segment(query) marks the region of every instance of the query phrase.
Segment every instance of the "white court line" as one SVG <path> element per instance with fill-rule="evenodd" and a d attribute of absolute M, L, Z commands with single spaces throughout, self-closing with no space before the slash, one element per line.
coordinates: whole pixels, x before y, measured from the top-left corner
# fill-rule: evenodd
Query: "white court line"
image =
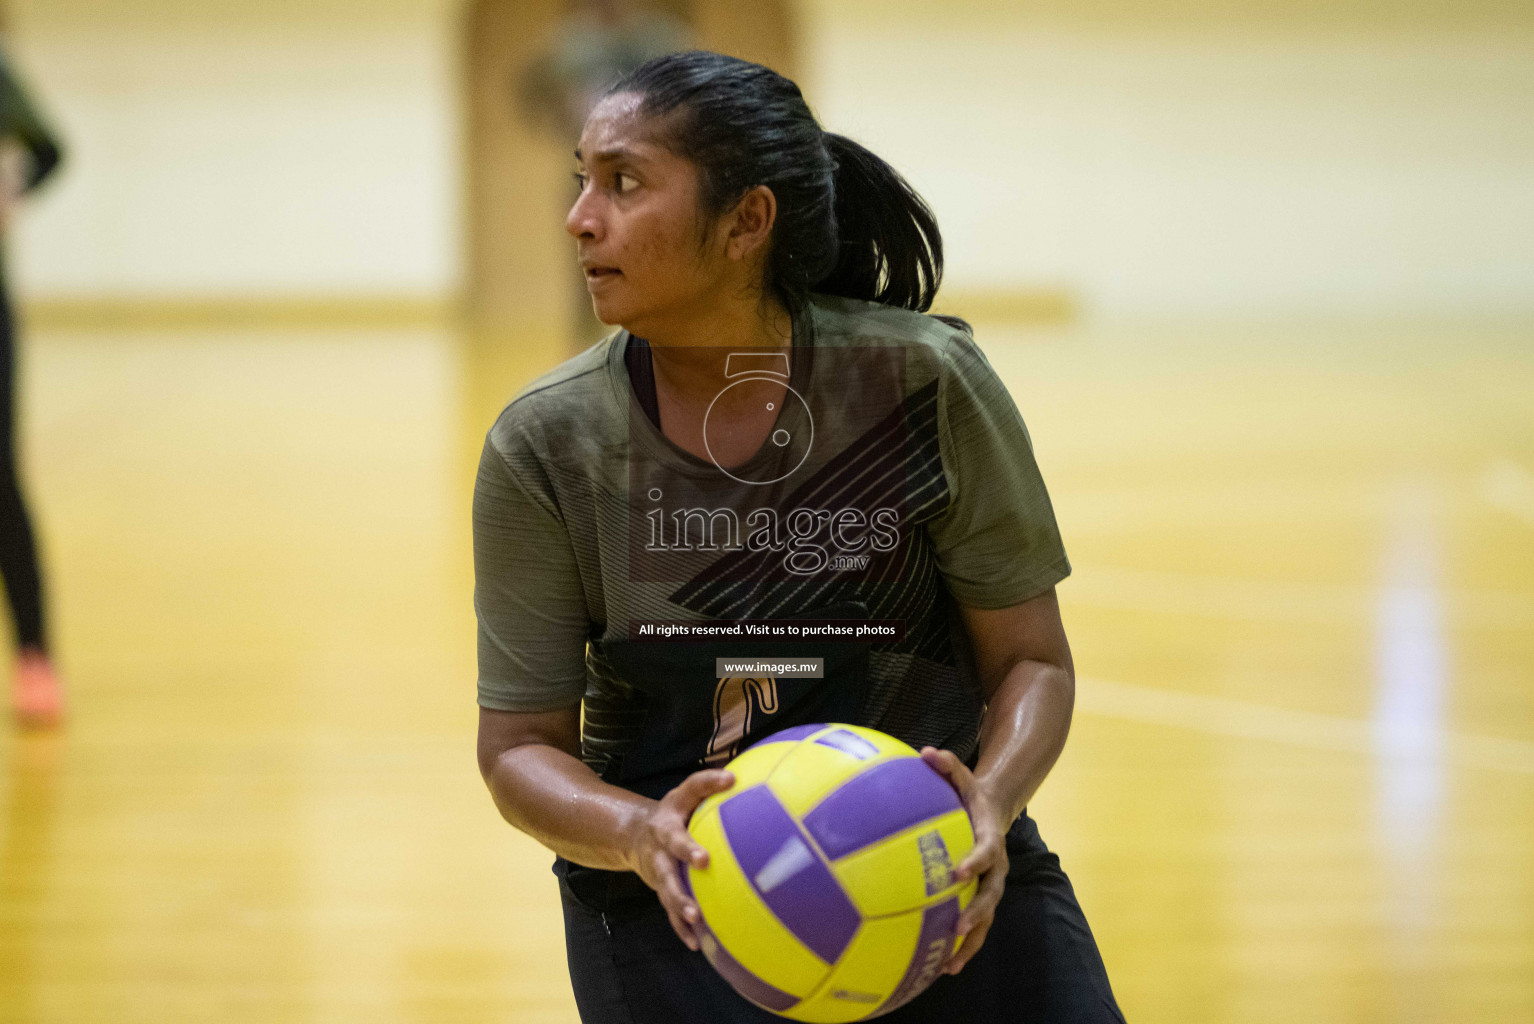
<path fill-rule="evenodd" d="M 1373 755 L 1380 753 L 1374 726 L 1370 721 L 1276 707 L 1232 699 L 1085 677 L 1077 679 L 1075 710 L 1101 716 L 1186 729 L 1224 736 Z M 1534 776 L 1534 742 L 1445 731 L 1442 751 L 1457 765 Z"/>
<path fill-rule="evenodd" d="M 1297 622 L 1309 624 L 1372 623 L 1379 605 L 1381 589 L 1356 586 L 1268 581 L 1096 566 L 1079 566 L 1069 581 L 1061 585 L 1064 602 L 1102 607 L 1262 622 Z M 1513 630 L 1534 630 L 1534 598 L 1513 592 L 1444 589 L 1441 593 L 1445 618 L 1456 627 Z"/>

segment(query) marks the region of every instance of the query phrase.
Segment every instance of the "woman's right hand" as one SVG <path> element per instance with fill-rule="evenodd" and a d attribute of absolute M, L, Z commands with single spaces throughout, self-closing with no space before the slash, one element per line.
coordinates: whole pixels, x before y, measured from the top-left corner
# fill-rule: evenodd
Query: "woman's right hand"
<path fill-rule="evenodd" d="M 708 852 L 687 832 L 687 824 L 694 811 L 707 797 L 730 788 L 735 782 L 733 773 L 720 769 L 709 769 L 694 773 L 635 819 L 627 830 L 626 845 L 627 859 L 632 868 L 658 895 L 673 928 L 691 951 L 701 947 L 693 926 L 702 919 L 697 904 L 684 892 L 680 873 L 683 863 L 699 869 L 708 864 Z"/>

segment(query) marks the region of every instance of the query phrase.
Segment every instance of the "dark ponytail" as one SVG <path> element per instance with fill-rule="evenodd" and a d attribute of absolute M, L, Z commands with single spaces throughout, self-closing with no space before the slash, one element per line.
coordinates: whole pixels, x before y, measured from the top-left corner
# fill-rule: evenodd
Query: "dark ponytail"
<path fill-rule="evenodd" d="M 816 290 L 835 295 L 872 300 L 917 311 L 929 310 L 944 272 L 942 243 L 935 217 L 923 199 L 892 166 L 856 142 L 839 134 L 824 132 L 824 142 L 835 163 L 834 184 L 834 211 L 839 237 L 839 252 L 835 269 L 816 285 Z"/>
<path fill-rule="evenodd" d="M 663 129 L 668 147 L 699 167 L 701 212 L 710 219 L 721 215 L 754 186 L 763 185 L 773 190 L 778 209 L 764 282 L 792 311 L 799 308 L 812 290 L 921 311 L 929 310 L 941 280 L 943 264 L 941 236 L 930 208 L 892 166 L 850 139 L 822 131 L 795 83 L 764 66 L 709 51 L 687 51 L 653 59 L 614 83 L 606 93 L 633 92 L 643 97 L 639 111 L 646 117 L 670 119 Z"/>

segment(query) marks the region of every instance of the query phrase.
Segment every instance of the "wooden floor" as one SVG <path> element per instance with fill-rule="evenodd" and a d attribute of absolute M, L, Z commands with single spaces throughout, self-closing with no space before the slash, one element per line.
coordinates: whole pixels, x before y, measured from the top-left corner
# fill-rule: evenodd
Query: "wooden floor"
<path fill-rule="evenodd" d="M 980 330 L 981 342 L 1023 407 L 1076 570 L 1060 591 L 1081 678 L 1072 740 L 1032 811 L 1074 880 L 1131 1022 L 1525 1022 L 1534 1020 L 1534 328 L 1202 325 Z M 25 463 L 44 542 L 73 719 L 60 735 L 0 734 L 0 1022 L 465 1022 L 574 1023 L 549 855 L 499 822 L 475 771 L 468 503 L 479 442 L 499 403 L 532 369 L 506 349 L 437 332 L 249 330 L 34 335 L 24 354 Z"/>

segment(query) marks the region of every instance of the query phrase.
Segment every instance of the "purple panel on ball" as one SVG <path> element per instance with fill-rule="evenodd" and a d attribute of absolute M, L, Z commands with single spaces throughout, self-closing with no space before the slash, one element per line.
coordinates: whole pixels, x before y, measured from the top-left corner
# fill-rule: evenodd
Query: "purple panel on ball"
<path fill-rule="evenodd" d="M 757 741 L 756 745 L 783 742 L 796 742 L 802 740 L 827 727 L 826 724 L 811 724 L 788 728 L 767 736 Z"/>
<path fill-rule="evenodd" d="M 904 757 L 873 766 L 835 790 L 804 816 L 804 825 L 829 858 L 835 860 L 933 817 L 956 810 L 962 806 L 956 793 L 946 780 L 919 758 Z"/>
<path fill-rule="evenodd" d="M 849 730 L 839 729 L 819 737 L 814 742 L 846 753 L 859 760 L 870 760 L 878 756 L 879 751 L 876 746 Z"/>
<path fill-rule="evenodd" d="M 799 1002 L 798 998 L 767 983 L 737 961 L 717 940 L 704 924 L 696 927 L 700 936 L 703 952 L 712 966 L 736 991 L 749 1000 L 769 1010 L 780 1013 L 787 1010 Z"/>
<path fill-rule="evenodd" d="M 760 785 L 745 790 L 721 803 L 719 811 L 724 833 L 740 867 L 773 914 L 802 943 L 827 963 L 834 963 L 849 944 L 861 924 L 860 916 L 826 865 L 814 851 L 790 815 L 766 786 Z"/>
<path fill-rule="evenodd" d="M 960 911 L 957 898 L 953 898 L 925 909 L 921 929 L 913 956 L 901 981 L 889 998 L 872 1016 L 880 1015 L 891 1011 L 916 997 L 936 979 L 951 953 Z"/>

